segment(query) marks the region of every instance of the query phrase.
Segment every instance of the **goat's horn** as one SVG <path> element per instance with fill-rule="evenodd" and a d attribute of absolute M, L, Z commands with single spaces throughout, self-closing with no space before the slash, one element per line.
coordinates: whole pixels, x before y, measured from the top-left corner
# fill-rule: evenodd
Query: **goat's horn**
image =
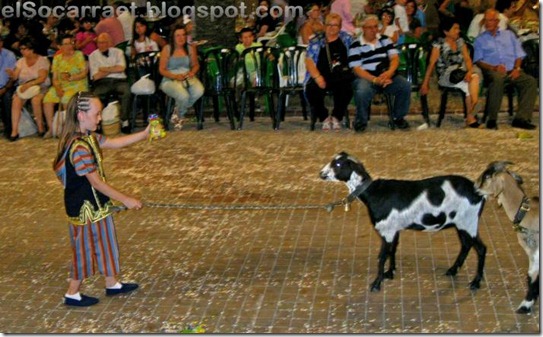
<path fill-rule="evenodd" d="M 491 163 L 490 163 L 488 167 L 489 169 L 493 169 L 495 172 L 499 172 L 507 170 L 506 169 L 507 165 L 512 165 L 515 163 L 508 161 L 495 161 Z"/>

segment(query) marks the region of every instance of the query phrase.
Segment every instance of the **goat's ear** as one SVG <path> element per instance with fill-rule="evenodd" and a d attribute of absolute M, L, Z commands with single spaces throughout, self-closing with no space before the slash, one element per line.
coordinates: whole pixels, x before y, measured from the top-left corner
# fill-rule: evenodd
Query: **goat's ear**
<path fill-rule="evenodd" d="M 513 172 L 510 172 L 509 170 L 509 174 L 517 181 L 518 185 L 522 185 L 523 184 L 523 180 L 521 176 Z"/>
<path fill-rule="evenodd" d="M 494 161 L 488 165 L 488 169 L 490 169 L 496 173 L 505 171 L 508 165 L 513 165 L 513 162 L 507 161 Z"/>

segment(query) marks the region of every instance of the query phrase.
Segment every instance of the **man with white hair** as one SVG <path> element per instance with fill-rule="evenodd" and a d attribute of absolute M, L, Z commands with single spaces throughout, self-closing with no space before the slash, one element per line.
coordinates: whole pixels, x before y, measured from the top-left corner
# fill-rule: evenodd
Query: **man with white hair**
<path fill-rule="evenodd" d="M 121 131 L 124 133 L 130 133 L 129 116 L 129 110 L 131 99 L 131 94 L 125 71 L 126 69 L 126 61 L 122 50 L 112 47 L 111 37 L 107 33 L 103 33 L 97 36 L 97 43 L 98 49 L 89 55 L 89 66 L 93 88 L 93 92 L 103 101 L 109 94 L 113 93 L 118 95 L 121 105 Z"/>
<path fill-rule="evenodd" d="M 409 111 L 410 104 L 411 86 L 407 80 L 396 73 L 399 63 L 398 51 L 394 46 L 392 41 L 386 36 L 381 37 L 379 33 L 378 17 L 374 15 L 368 15 L 363 21 L 362 25 L 363 33 L 359 38 L 352 43 L 349 49 L 349 64 L 356 76 L 353 83 L 356 112 L 354 127 L 355 132 L 363 132 L 367 126 L 369 110 L 374 95 L 379 92 L 394 96 L 394 101 L 392 114 L 395 127 L 402 129 L 408 129 L 409 125 L 404 118 Z"/>

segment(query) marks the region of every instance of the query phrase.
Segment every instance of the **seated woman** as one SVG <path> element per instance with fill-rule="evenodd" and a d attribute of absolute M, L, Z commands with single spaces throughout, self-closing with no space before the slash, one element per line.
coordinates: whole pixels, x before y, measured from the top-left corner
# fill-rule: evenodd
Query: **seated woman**
<path fill-rule="evenodd" d="M 438 75 L 438 84 L 443 87 L 456 88 L 462 90 L 465 94 L 466 105 L 467 109 L 466 126 L 472 128 L 480 128 L 476 114 L 480 108 L 479 100 L 478 96 L 481 76 L 479 68 L 473 65 L 468 49 L 464 41 L 460 36 L 460 28 L 458 23 L 453 19 L 445 20 L 441 24 L 441 32 L 445 35 L 436 40 L 433 44 L 430 60 L 420 91 L 420 95 L 426 95 L 429 91 L 429 81 L 435 67 Z M 466 70 L 465 78 L 457 83 L 451 82 L 451 73 L 458 68 Z"/>
<path fill-rule="evenodd" d="M 408 20 L 409 28 L 409 32 L 405 34 L 410 37 L 410 41 L 417 41 L 422 37 L 423 29 L 421 23 L 417 17 L 416 18 L 416 13 L 418 8 L 416 4 L 415 0 L 408 0 L 406 3 L 405 8 Z"/>
<path fill-rule="evenodd" d="M 45 135 L 45 130 L 43 120 L 42 101 L 47 90 L 50 85 L 49 73 L 50 63 L 45 56 L 38 55 L 35 51 L 36 46 L 33 39 L 29 37 L 25 37 L 19 43 L 19 49 L 23 57 L 18 60 L 15 69 L 6 71 L 12 80 L 17 80 L 18 88 L 16 90 L 22 94 L 34 86 L 39 86 L 39 92 L 33 97 L 25 99 L 20 97 L 20 94 L 16 92 L 13 96 L 12 103 L 12 131 L 9 140 L 14 142 L 19 138 L 18 129 L 23 107 L 27 100 L 31 99 L 32 108 L 38 128 L 38 133 L 41 137 Z"/>
<path fill-rule="evenodd" d="M 399 27 L 395 24 L 394 19 L 394 12 L 390 7 L 386 7 L 381 10 L 379 18 L 381 22 L 380 30 L 380 34 L 389 37 L 394 44 L 398 43 L 399 35 Z"/>
<path fill-rule="evenodd" d="M 162 49 L 159 66 L 159 71 L 163 78 L 160 88 L 165 94 L 173 98 L 176 103 L 176 110 L 172 117 L 171 123 L 178 128 L 182 128 L 186 111 L 204 94 L 204 88 L 202 84 L 196 76 L 200 68 L 198 60 L 197 49 L 195 45 L 188 45 L 187 40 L 187 34 L 184 26 L 180 25 L 175 27 L 172 32 L 169 44 Z"/>
<path fill-rule="evenodd" d="M 66 109 L 67 103 L 73 95 L 80 91 L 88 91 L 88 79 L 87 81 L 88 69 L 84 55 L 81 51 L 75 49 L 75 41 L 71 35 L 62 35 L 57 38 L 57 43 L 60 47 L 60 53 L 54 57 L 52 65 L 52 85 L 47 92 L 43 100 L 44 111 L 46 120 L 48 126 L 48 130 L 44 137 L 49 139 L 52 135 L 52 126 L 55 104 L 60 104 L 61 109 Z"/>
<path fill-rule="evenodd" d="M 304 83 L 305 87 L 305 95 L 311 109 L 312 129 L 317 118 L 323 123 L 322 128 L 325 132 L 331 129 L 337 131 L 341 130 L 341 123 L 353 94 L 352 86 L 353 74 L 348 65 L 348 49 L 352 41 L 351 36 L 345 32 L 341 31 L 342 19 L 337 13 L 331 13 L 326 16 L 325 23 L 325 34 L 318 38 L 312 39 L 307 49 L 307 56 L 305 62 L 307 71 Z M 332 91 L 334 98 L 334 108 L 330 117 L 324 101 L 327 91 Z"/>
<path fill-rule="evenodd" d="M 138 17 L 134 20 L 133 31 L 133 35 L 131 53 L 132 58 L 134 58 L 136 54 L 155 51 L 159 50 L 158 44 L 150 38 L 152 32 L 147 21 L 144 18 Z"/>
<path fill-rule="evenodd" d="M 316 3 L 311 3 L 306 9 L 306 15 L 307 19 L 302 25 L 299 30 L 299 35 L 298 44 L 308 45 L 310 39 L 316 34 L 324 32 L 324 25 L 322 22 L 320 5 Z"/>

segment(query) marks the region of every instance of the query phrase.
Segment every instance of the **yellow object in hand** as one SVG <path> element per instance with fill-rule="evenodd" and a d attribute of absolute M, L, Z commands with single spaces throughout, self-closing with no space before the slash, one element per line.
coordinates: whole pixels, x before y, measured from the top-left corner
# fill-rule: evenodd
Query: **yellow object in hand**
<path fill-rule="evenodd" d="M 158 116 L 157 114 L 151 114 L 149 117 L 149 122 L 150 126 L 149 133 L 149 141 L 157 140 L 158 139 L 163 138 L 166 136 L 166 132 L 163 125 L 162 121 Z"/>

